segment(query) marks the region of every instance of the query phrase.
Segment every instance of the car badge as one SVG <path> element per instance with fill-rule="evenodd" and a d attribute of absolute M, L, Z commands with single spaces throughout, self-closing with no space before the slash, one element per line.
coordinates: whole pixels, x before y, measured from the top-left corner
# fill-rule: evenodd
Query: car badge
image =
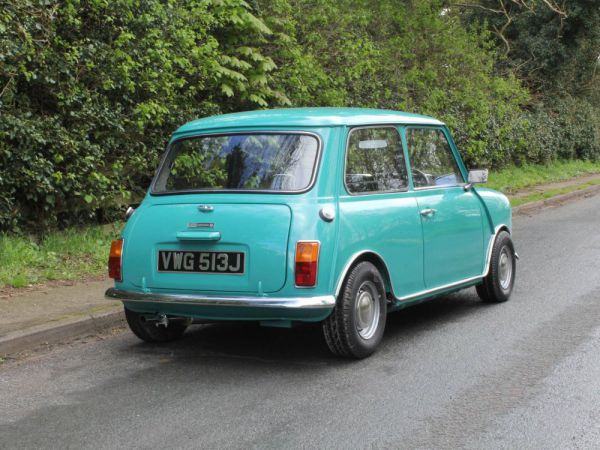
<path fill-rule="evenodd" d="M 193 228 L 191 229 L 198 228 L 208 228 L 213 229 L 214 227 L 214 223 L 189 223 L 188 226 L 188 228 Z"/>
<path fill-rule="evenodd" d="M 198 208 L 199 211 L 204 212 L 212 212 L 214 209 L 214 207 L 210 205 L 199 205 Z"/>

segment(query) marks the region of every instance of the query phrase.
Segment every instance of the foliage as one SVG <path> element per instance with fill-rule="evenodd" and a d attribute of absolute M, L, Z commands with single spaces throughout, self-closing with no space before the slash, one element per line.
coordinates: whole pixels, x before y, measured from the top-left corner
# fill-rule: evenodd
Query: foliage
<path fill-rule="evenodd" d="M 485 31 L 467 30 L 456 16 L 444 13 L 444 2 L 435 0 L 416 2 L 328 0 L 277 0 L 274 7 L 270 0 L 259 1 L 262 10 L 268 11 L 268 22 L 271 28 L 284 31 L 289 38 L 285 45 L 294 50 L 300 45 L 304 55 L 295 59 L 282 60 L 282 51 L 277 51 L 271 54 L 276 63 L 283 67 L 296 86 L 293 91 L 286 91 L 294 104 L 302 105 L 321 104 L 386 108 L 433 115 L 447 121 L 469 164 L 504 164 L 507 149 L 515 146 L 520 138 L 513 129 L 521 112 L 520 106 L 528 100 L 528 95 L 513 76 L 500 77 L 494 74 L 495 55 L 490 49 L 490 35 Z M 319 70 L 313 71 L 315 78 L 301 78 L 302 66 L 316 66 Z M 314 79 L 319 81 L 320 90 L 314 90 Z"/>
<path fill-rule="evenodd" d="M 572 185 L 568 185 L 564 187 L 556 188 L 548 188 L 550 189 L 536 191 L 522 196 L 511 198 L 510 202 L 513 208 L 517 206 L 550 198 L 569 193 L 586 189 L 595 186 L 600 185 L 600 179 L 595 179 L 581 184 Z"/>
<path fill-rule="evenodd" d="M 562 158 L 597 158 L 600 91 L 595 80 L 599 37 L 600 13 L 591 0 L 572 0 L 566 17 L 544 7 L 546 0 L 472 0 L 479 8 L 455 8 L 457 2 L 441 0 L 395 2 L 391 0 L 103 0 L 4 0 L 0 15 L 0 230 L 43 230 L 85 222 L 113 220 L 122 204 L 139 199 L 145 192 L 171 131 L 192 118 L 234 111 L 281 106 L 359 106 L 398 109 L 433 115 L 448 123 L 468 165 L 500 167 L 509 163 L 544 162 Z M 499 32 L 509 16 L 510 24 L 504 30 L 512 51 L 506 53 Z M 488 11 L 500 5 L 514 5 L 508 16 Z"/>
<path fill-rule="evenodd" d="M 595 159 L 600 158 L 600 83 L 597 78 L 600 50 L 600 11 L 596 0 L 571 0 L 567 2 L 558 2 L 554 0 L 481 0 L 477 1 L 457 1 L 461 19 L 469 26 L 486 24 L 494 33 L 496 47 L 505 57 L 496 59 L 496 70 L 502 73 L 515 73 L 535 95 L 529 109 L 517 123 L 519 135 L 528 137 L 523 144 L 513 147 L 510 159 L 514 162 L 544 163 L 551 160 L 576 158 Z"/>
<path fill-rule="evenodd" d="M 114 216 L 115 204 L 143 194 L 171 131 L 187 120 L 216 113 L 289 103 L 284 95 L 273 87 L 271 73 L 276 65 L 255 46 L 272 33 L 243 0 L 190 0 L 186 1 L 136 0 L 27 0 L 7 0 L 0 13 L 0 229 L 16 229 L 19 225 L 38 226 L 65 225 L 91 219 L 106 219 Z"/>
<path fill-rule="evenodd" d="M 526 164 L 519 166 L 511 165 L 499 170 L 491 170 L 489 176 L 488 183 L 484 186 L 499 190 L 507 194 L 513 194 L 530 187 L 569 180 L 575 177 L 596 174 L 600 174 L 600 161 L 595 162 L 582 160 L 567 160 L 565 161 L 555 161 L 542 165 Z"/>
<path fill-rule="evenodd" d="M 79 228 L 73 228 L 48 233 L 44 238 L 37 240 L 19 236 L 0 234 L 0 288 L 7 286 L 12 287 L 25 287 L 29 285 L 54 280 L 76 280 L 104 275 L 106 271 L 106 266 L 111 240 L 117 237 L 120 223 L 110 226 L 94 226 Z"/>
<path fill-rule="evenodd" d="M 485 23 L 495 32 L 496 44 L 507 57 L 498 60 L 499 66 L 514 70 L 525 83 L 537 92 L 560 92 L 578 96 L 598 88 L 595 79 L 600 51 L 600 11 L 597 0 L 570 0 L 566 2 L 559 2 L 555 0 L 481 0 L 477 1 L 455 1 L 465 12 L 464 18 L 469 25 L 474 22 Z"/>

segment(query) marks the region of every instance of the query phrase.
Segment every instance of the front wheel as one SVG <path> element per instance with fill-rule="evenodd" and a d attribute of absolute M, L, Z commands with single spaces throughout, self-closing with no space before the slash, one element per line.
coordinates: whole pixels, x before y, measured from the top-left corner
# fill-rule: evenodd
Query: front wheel
<path fill-rule="evenodd" d="M 496 303 L 507 301 L 511 294 L 514 284 L 516 272 L 516 254 L 514 250 L 514 246 L 509 234 L 503 230 L 497 237 L 493 245 L 489 269 L 488 273 L 481 284 L 476 287 L 477 292 L 482 301 Z"/>
<path fill-rule="evenodd" d="M 126 320 L 132 332 L 140 339 L 146 342 L 155 343 L 171 341 L 182 337 L 187 327 L 187 323 L 171 322 L 166 326 L 146 321 L 143 315 L 125 308 L 124 309 Z"/>
<path fill-rule="evenodd" d="M 330 350 L 337 355 L 360 359 L 368 356 L 376 350 L 382 338 L 385 326 L 387 314 L 385 291 L 383 280 L 377 268 L 369 262 L 361 262 L 351 270 L 345 282 L 335 308 L 330 316 L 324 321 L 322 326 L 325 339 Z"/>

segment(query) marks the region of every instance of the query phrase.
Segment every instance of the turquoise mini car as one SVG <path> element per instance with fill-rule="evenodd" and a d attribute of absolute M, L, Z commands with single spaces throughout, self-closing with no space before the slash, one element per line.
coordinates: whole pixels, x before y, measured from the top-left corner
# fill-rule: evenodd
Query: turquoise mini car
<path fill-rule="evenodd" d="M 133 333 L 144 341 L 159 342 L 179 338 L 190 324 L 218 321 L 255 321 L 265 326 L 286 327 L 305 322 L 320 322 L 327 345 L 334 354 L 361 359 L 373 353 L 381 342 L 388 313 L 442 294 L 474 286 L 484 302 L 503 302 L 509 299 L 514 283 L 517 257 L 511 238 L 511 209 L 508 199 L 499 192 L 474 186 L 487 180 L 487 170 L 467 171 L 447 127 L 435 118 L 392 111 L 345 108 L 303 108 L 246 112 L 205 118 L 185 124 L 173 134 L 146 197 L 136 210 L 130 209 L 121 239 L 112 242 L 108 271 L 116 285 L 105 293 L 107 298 L 123 301 L 127 321 Z"/>

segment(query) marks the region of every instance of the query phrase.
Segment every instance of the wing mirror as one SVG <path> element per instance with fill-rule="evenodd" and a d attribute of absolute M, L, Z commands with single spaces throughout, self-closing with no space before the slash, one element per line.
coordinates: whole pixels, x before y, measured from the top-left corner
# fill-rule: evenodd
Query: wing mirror
<path fill-rule="evenodd" d="M 488 169 L 476 169 L 474 170 L 470 170 L 468 176 L 468 182 L 472 184 L 479 183 L 487 183 L 488 179 Z"/>
<path fill-rule="evenodd" d="M 476 169 L 474 170 L 470 170 L 468 174 L 468 183 L 464 186 L 465 190 L 469 190 L 474 184 L 487 183 L 488 179 L 488 169 Z"/>

